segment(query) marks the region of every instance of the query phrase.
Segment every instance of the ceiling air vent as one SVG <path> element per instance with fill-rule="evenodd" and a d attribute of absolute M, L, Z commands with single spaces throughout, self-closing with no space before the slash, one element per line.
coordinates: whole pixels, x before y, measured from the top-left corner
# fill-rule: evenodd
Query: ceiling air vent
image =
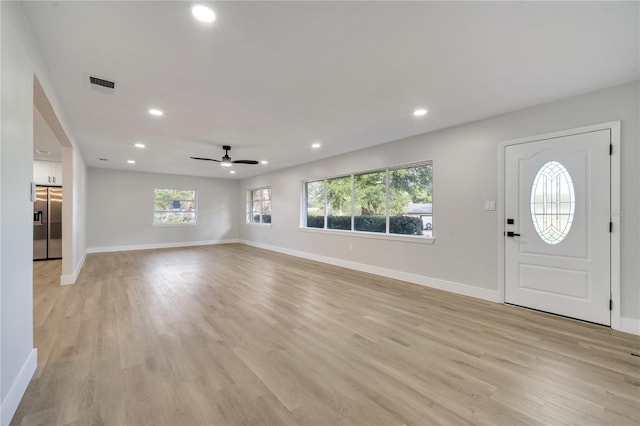
<path fill-rule="evenodd" d="M 115 94 L 116 88 L 116 82 L 99 77 L 87 74 L 86 77 L 86 81 L 88 88 L 107 94 Z"/>
<path fill-rule="evenodd" d="M 90 83 L 96 85 L 111 89 L 115 89 L 115 82 L 110 81 L 103 79 L 91 76 L 90 77 Z"/>

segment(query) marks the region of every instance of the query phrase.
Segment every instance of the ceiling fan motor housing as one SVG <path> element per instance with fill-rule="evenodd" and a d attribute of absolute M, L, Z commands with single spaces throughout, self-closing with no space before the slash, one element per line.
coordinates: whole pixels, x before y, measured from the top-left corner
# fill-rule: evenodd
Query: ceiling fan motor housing
<path fill-rule="evenodd" d="M 222 167 L 230 167 L 234 164 L 259 164 L 258 160 L 240 160 L 232 161 L 230 155 L 229 157 L 228 151 L 231 150 L 231 146 L 227 145 L 222 146 L 225 153 L 221 160 L 199 157 L 191 157 L 192 159 L 208 161 L 220 162 Z"/>

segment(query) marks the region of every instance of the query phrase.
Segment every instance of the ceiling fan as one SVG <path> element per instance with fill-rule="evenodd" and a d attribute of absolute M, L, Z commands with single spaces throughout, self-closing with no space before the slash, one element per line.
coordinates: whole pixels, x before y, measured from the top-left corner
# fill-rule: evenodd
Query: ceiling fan
<path fill-rule="evenodd" d="M 250 164 L 254 165 L 260 163 L 255 160 L 238 160 L 232 161 L 228 153 L 231 149 L 231 146 L 226 145 L 221 148 L 225 151 L 225 154 L 221 160 L 199 157 L 189 157 L 192 159 L 208 161 L 212 161 L 221 163 L 221 166 L 226 167 L 230 167 L 234 164 Z"/>

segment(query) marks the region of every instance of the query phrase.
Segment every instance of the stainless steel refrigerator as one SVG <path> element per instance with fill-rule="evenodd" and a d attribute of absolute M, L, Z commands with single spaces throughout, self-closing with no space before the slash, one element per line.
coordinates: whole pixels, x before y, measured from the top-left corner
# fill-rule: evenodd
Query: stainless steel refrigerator
<path fill-rule="evenodd" d="M 36 201 L 34 202 L 33 225 L 33 260 L 62 259 L 62 188 L 58 187 L 36 186 Z"/>

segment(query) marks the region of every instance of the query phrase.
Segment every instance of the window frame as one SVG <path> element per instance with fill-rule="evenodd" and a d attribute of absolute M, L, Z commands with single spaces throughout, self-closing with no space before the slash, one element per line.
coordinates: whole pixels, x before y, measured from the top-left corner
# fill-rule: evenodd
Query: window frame
<path fill-rule="evenodd" d="M 268 227 L 272 227 L 272 213 L 270 213 L 271 217 L 271 221 L 267 223 L 262 222 L 264 205 L 264 200 L 262 195 L 264 190 L 269 190 L 269 198 L 268 200 L 271 204 L 271 212 L 272 210 L 272 187 L 269 185 L 260 187 L 253 188 L 247 189 L 247 196 L 245 205 L 246 209 L 245 220 L 245 224 L 249 226 Z M 253 214 L 253 193 L 257 191 L 260 193 L 260 199 L 258 200 L 260 203 L 260 215 L 259 213 L 260 222 L 252 222 Z"/>
<path fill-rule="evenodd" d="M 198 226 L 198 192 L 197 188 L 158 188 L 154 187 L 153 193 L 152 218 L 152 226 L 162 227 L 173 226 Z M 170 201 L 182 201 L 180 202 L 189 201 L 193 201 L 194 205 L 193 216 L 194 218 L 192 222 L 172 222 L 162 223 L 156 222 L 156 213 L 169 212 L 166 210 L 156 210 L 155 206 L 156 200 L 161 199 L 156 197 L 156 190 L 177 191 L 191 191 L 195 194 L 193 200 L 179 199 L 181 200 L 170 199 Z M 163 201 L 167 199 L 162 198 Z M 184 213 L 190 213 L 189 211 Z"/>
<path fill-rule="evenodd" d="M 433 205 L 433 160 L 423 160 L 425 161 L 414 162 L 363 171 L 358 171 L 347 174 L 344 173 L 326 177 L 310 179 L 302 181 L 301 208 L 301 213 L 299 226 L 299 230 L 305 232 L 328 234 L 390 240 L 396 240 L 416 242 L 431 244 L 435 243 L 435 238 L 432 233 L 430 237 L 417 235 L 402 234 L 390 233 L 390 173 L 394 170 L 405 169 L 422 166 L 430 166 L 432 174 L 431 188 Z M 385 232 L 377 232 L 361 231 L 355 230 L 355 207 L 356 203 L 355 188 L 355 176 L 380 172 L 385 172 Z M 351 177 L 351 230 L 346 230 L 328 228 L 328 220 L 327 189 L 329 180 L 346 177 Z M 307 182 L 317 182 L 320 181 L 324 182 L 325 210 L 324 228 L 307 227 L 307 202 L 308 200 L 306 186 Z"/>

